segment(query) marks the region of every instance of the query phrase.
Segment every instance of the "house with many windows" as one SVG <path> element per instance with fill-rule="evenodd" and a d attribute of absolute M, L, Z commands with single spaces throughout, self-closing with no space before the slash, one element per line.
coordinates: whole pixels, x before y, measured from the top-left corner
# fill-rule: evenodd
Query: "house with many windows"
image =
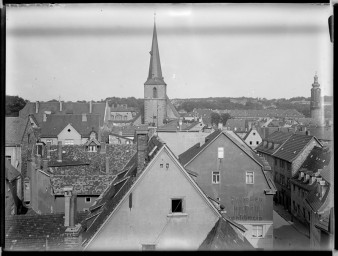
<path fill-rule="evenodd" d="M 314 136 L 282 132 L 276 131 L 267 138 L 256 148 L 257 152 L 269 162 L 272 168 L 275 183 L 277 189 L 277 193 L 275 198 L 277 203 L 281 204 L 291 213 L 291 186 L 290 179 L 294 177 L 305 160 L 311 151 L 315 146 L 322 147 L 321 143 L 317 140 Z"/>
<path fill-rule="evenodd" d="M 318 186 L 318 180 L 322 179 L 321 173 L 325 167 L 330 165 L 331 156 L 331 152 L 329 148 L 314 147 L 302 165 L 298 172 L 291 180 L 291 198 L 292 202 L 291 209 L 291 213 L 298 219 L 309 226 L 311 219 L 311 211 L 308 210 L 306 206 L 305 200 L 312 191 L 316 191 Z"/>
<path fill-rule="evenodd" d="M 204 144 L 197 143 L 185 152 L 179 155 L 179 159 L 181 163 L 188 172 L 194 173 L 196 183 L 201 187 L 205 194 L 217 200 L 224 208 L 224 212 L 233 220 L 247 228 L 245 236 L 252 245 L 256 248 L 260 248 L 271 249 L 273 245 L 273 196 L 276 190 L 271 175 L 271 169 L 268 163 L 259 157 L 238 137 L 233 132 L 217 130 L 206 137 Z"/>
<path fill-rule="evenodd" d="M 148 140 L 147 131 L 138 131 L 138 160 L 135 166 L 132 159 L 127 165 L 133 166 L 103 193 L 89 210 L 90 212 L 82 223 L 84 230 L 82 234 L 82 247 L 86 250 L 188 250 L 238 249 L 243 250 L 253 248 L 243 236 L 244 227 L 223 216 L 220 211 L 198 186 L 190 175 L 182 166 L 168 147 L 155 136 Z"/>

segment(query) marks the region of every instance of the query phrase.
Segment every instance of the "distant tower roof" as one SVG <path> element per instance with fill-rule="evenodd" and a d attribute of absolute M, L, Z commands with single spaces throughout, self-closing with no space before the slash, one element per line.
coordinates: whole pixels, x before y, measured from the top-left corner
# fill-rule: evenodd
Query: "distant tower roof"
<path fill-rule="evenodd" d="M 317 72 L 314 77 L 314 83 L 311 85 L 314 87 L 320 87 L 320 83 L 319 85 L 318 80 Z"/>
<path fill-rule="evenodd" d="M 150 61 L 149 72 L 147 80 L 144 85 L 157 85 L 161 84 L 166 85 L 163 79 L 161 67 L 159 52 L 157 37 L 156 26 L 155 20 L 154 22 L 153 36 L 152 43 L 152 47 L 150 53 L 151 56 Z"/>

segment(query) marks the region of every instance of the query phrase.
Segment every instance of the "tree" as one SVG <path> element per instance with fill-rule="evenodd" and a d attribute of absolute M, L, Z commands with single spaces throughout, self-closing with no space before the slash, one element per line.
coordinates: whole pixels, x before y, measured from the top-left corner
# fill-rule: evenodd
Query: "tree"
<path fill-rule="evenodd" d="M 210 118 L 211 116 L 211 124 L 214 125 L 218 125 L 219 121 L 220 123 L 221 118 L 219 114 L 214 112 L 212 112 Z"/>
<path fill-rule="evenodd" d="M 220 116 L 220 120 L 224 126 L 225 125 L 226 125 L 227 120 L 231 118 L 230 114 L 226 113 L 222 113 Z"/>
<path fill-rule="evenodd" d="M 12 96 L 6 95 L 6 116 L 17 116 L 19 115 L 19 111 L 25 106 L 27 101 L 22 98 L 18 96 Z"/>

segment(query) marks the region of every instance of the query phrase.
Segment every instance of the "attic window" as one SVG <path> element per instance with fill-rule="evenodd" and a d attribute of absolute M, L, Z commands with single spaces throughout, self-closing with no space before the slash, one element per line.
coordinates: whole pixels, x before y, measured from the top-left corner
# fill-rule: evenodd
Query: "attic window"
<path fill-rule="evenodd" d="M 97 147 L 94 145 L 89 145 L 88 148 L 88 152 L 96 152 L 97 151 Z"/>
<path fill-rule="evenodd" d="M 91 202 L 91 198 L 90 197 L 86 197 L 85 200 L 86 203 L 90 203 Z"/>
<path fill-rule="evenodd" d="M 68 129 L 68 132 L 71 132 L 71 129 Z"/>
<path fill-rule="evenodd" d="M 183 211 L 183 205 L 182 207 L 183 201 L 182 203 L 183 199 L 172 199 L 171 204 L 172 208 L 171 206 L 171 212 L 174 213 L 182 213 Z"/>

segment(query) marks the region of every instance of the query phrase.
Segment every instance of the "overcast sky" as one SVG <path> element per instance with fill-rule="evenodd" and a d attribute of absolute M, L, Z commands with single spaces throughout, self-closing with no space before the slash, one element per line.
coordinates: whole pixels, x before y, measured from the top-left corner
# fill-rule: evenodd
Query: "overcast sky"
<path fill-rule="evenodd" d="M 314 76 L 317 71 L 323 95 L 332 95 L 333 80 L 332 76 L 333 49 L 328 30 L 328 18 L 333 11 L 329 5 L 297 4 L 163 4 L 159 5 L 151 4 L 86 4 L 82 5 L 33 6 L 7 7 L 6 28 L 6 94 L 19 96 L 32 101 L 45 101 L 60 98 L 65 101 L 90 100 L 99 100 L 114 96 L 143 98 L 143 84 L 147 80 L 155 10 L 162 72 L 166 83 L 168 96 L 174 98 L 228 97 L 290 98 L 297 96 L 310 97 L 310 91 Z"/>

